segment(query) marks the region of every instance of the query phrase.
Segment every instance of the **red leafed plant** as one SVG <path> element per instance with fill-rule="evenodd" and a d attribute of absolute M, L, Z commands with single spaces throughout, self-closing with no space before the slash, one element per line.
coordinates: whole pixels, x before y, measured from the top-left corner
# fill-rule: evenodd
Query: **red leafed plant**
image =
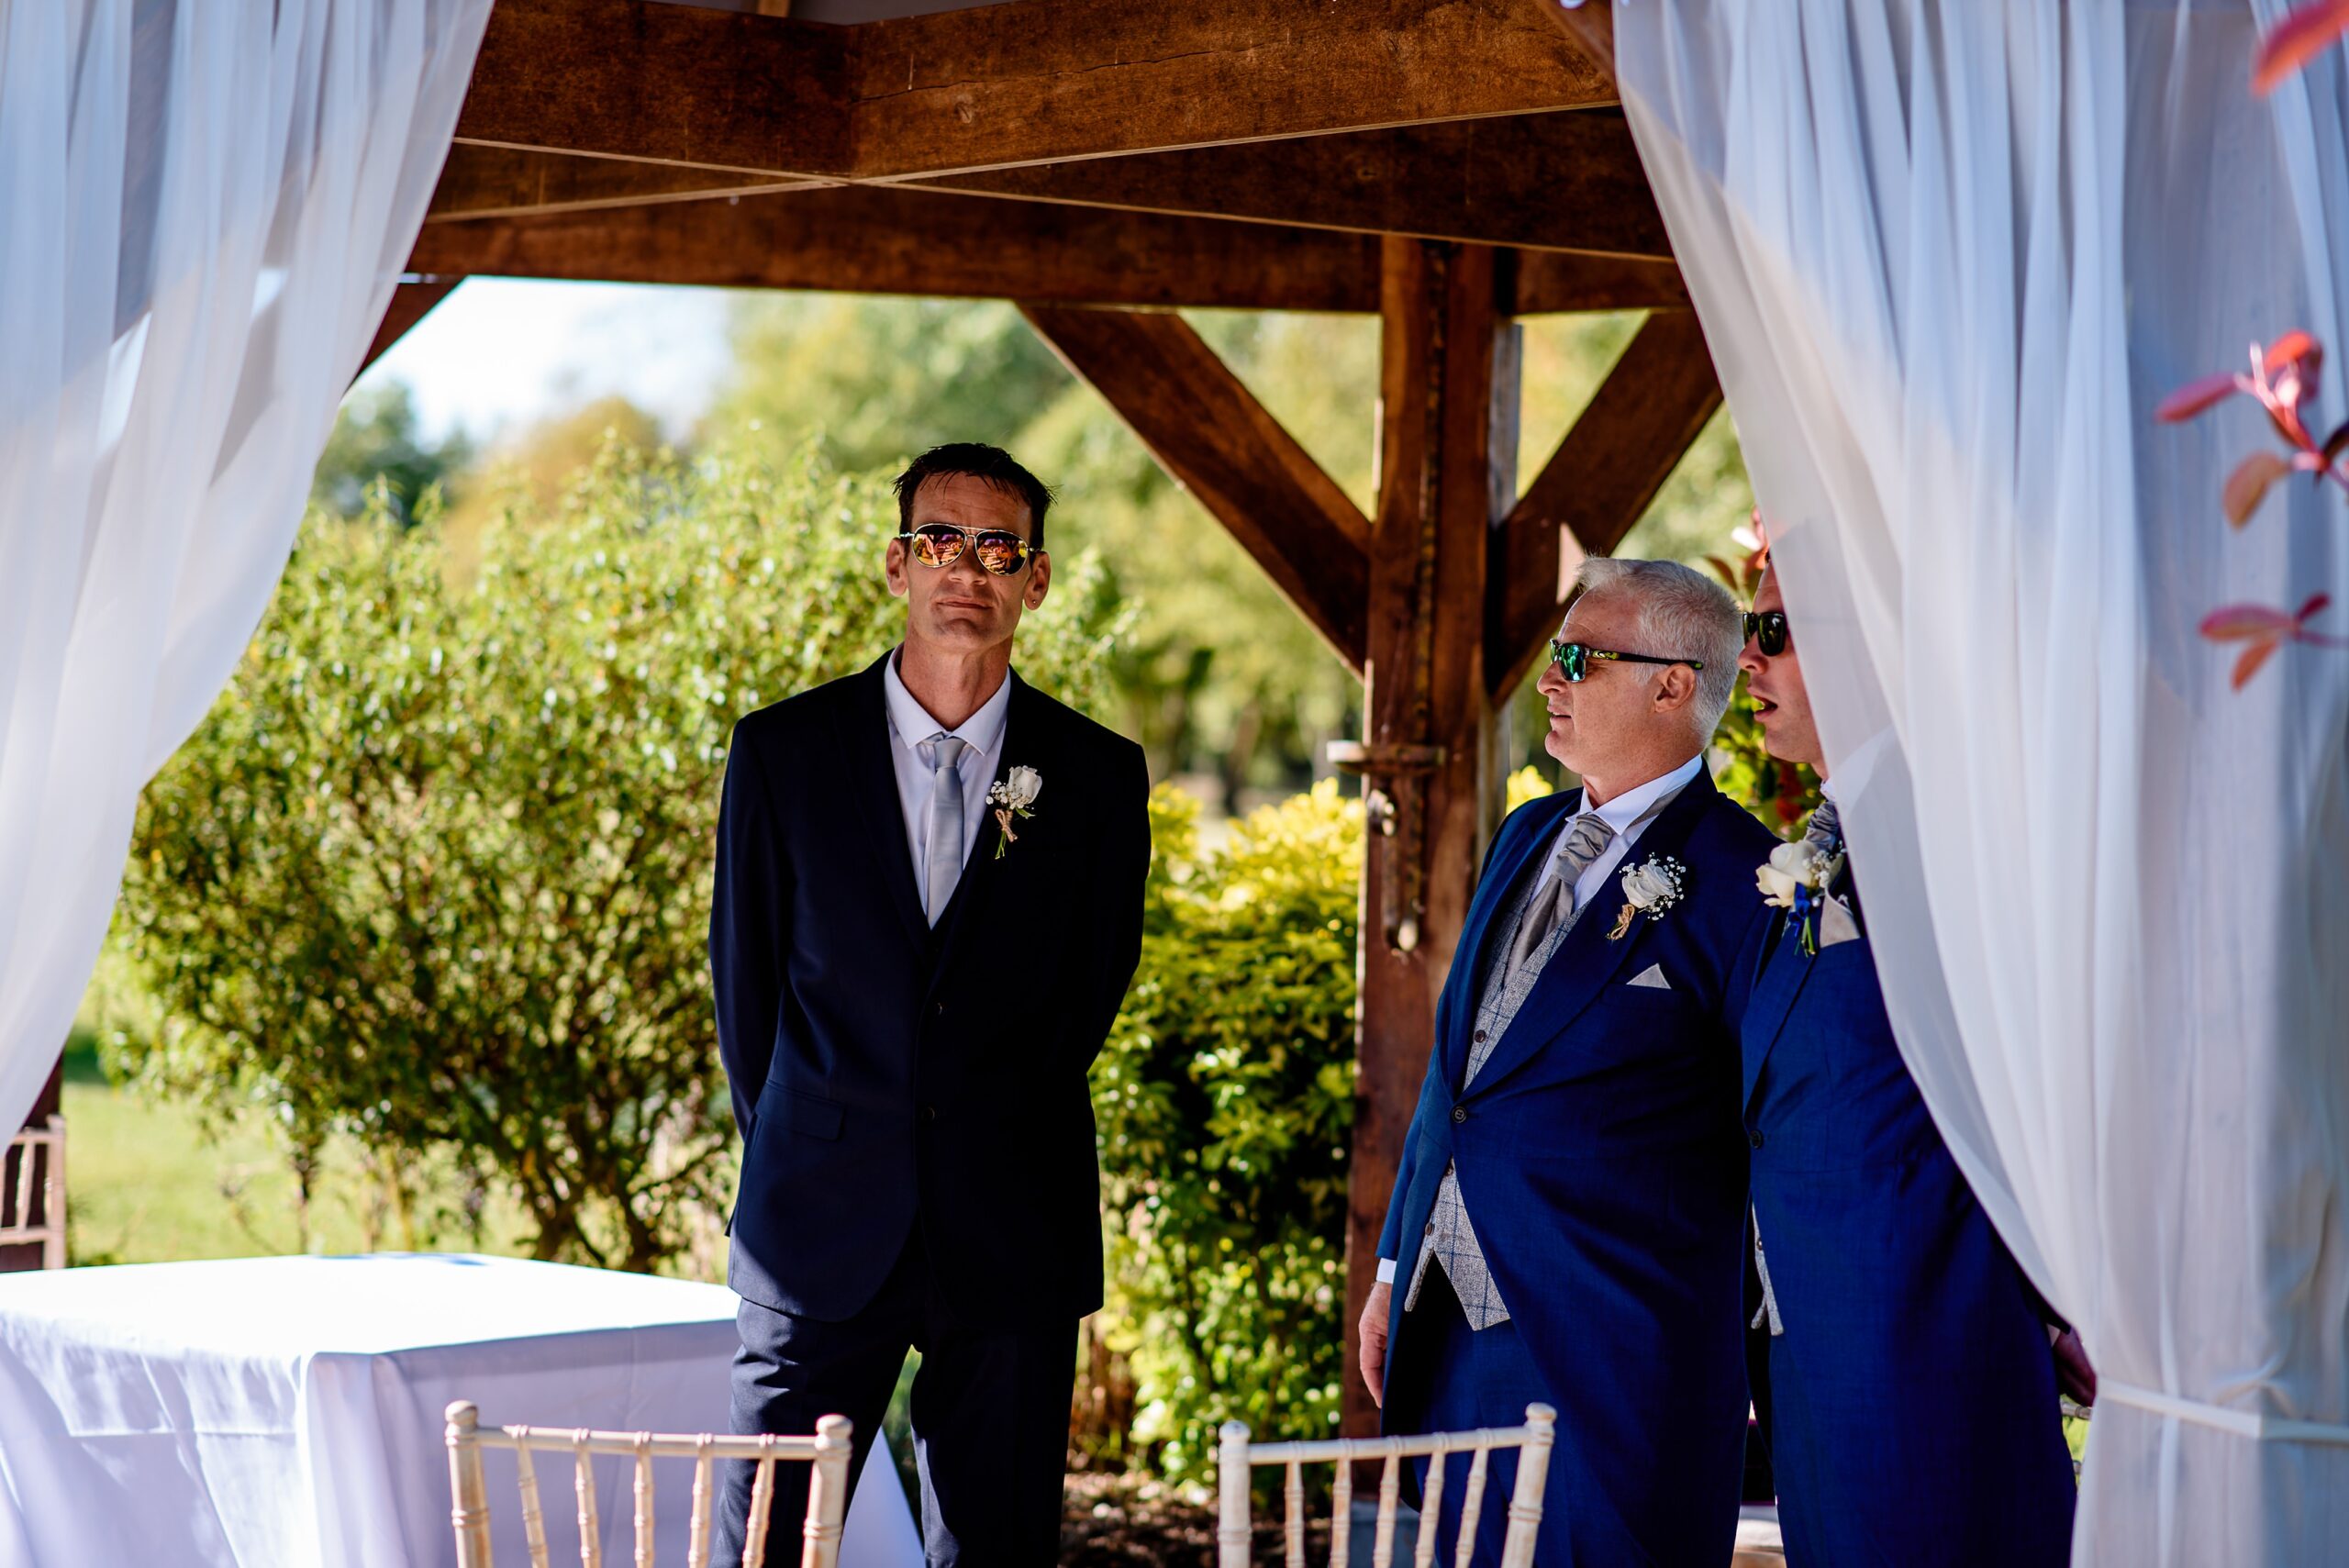
<path fill-rule="evenodd" d="M 2349 30 L 2349 0 L 2314 0 L 2295 9 L 2264 37 L 2254 61 L 2252 80 L 2253 91 L 2264 96 Z"/>
<path fill-rule="evenodd" d="M 2241 641 L 2246 644 L 2236 663 L 2231 682 L 2239 691 L 2278 648 L 2290 641 L 2336 649 L 2349 649 L 2349 638 L 2312 631 L 2307 623 L 2331 605 L 2331 595 L 2320 593 L 2310 597 L 2296 613 L 2264 606 L 2245 604 L 2224 606 L 2209 614 L 2199 626 L 2202 637 L 2213 641 Z"/>
<path fill-rule="evenodd" d="M 2289 452 L 2254 451 L 2234 468 L 2222 487 L 2221 506 L 2232 526 L 2244 527 L 2274 483 L 2292 473 L 2307 473 L 2319 484 L 2329 478 L 2349 492 L 2349 473 L 2340 462 L 2349 445 L 2349 420 L 2335 428 L 2321 442 L 2311 435 L 2303 416 L 2305 399 L 2314 391 L 2322 360 L 2322 347 L 2306 331 L 2293 330 L 2265 348 L 2251 346 L 2251 373 L 2220 373 L 2199 378 L 2175 392 L 2155 409 L 2155 419 L 2171 424 L 2193 418 L 2231 395 L 2249 395 L 2260 403 Z M 2309 629 L 2309 622 L 2330 605 L 2330 595 L 2317 594 L 2295 611 L 2258 605 L 2232 605 L 2212 611 L 2199 625 L 2200 635 L 2212 641 L 2246 643 L 2235 664 L 2232 684 L 2239 691 L 2280 647 L 2289 642 L 2349 649 L 2349 639 Z"/>

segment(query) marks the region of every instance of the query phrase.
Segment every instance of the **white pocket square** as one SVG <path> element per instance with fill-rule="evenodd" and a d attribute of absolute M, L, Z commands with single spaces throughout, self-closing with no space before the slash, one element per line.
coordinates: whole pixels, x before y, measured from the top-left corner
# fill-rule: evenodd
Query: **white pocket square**
<path fill-rule="evenodd" d="M 1635 987 L 1645 987 L 1670 990 L 1671 986 L 1663 973 L 1659 964 L 1652 964 L 1647 968 L 1632 978 L 1627 984 Z"/>
<path fill-rule="evenodd" d="M 1849 905 L 1840 898 L 1830 896 L 1825 902 L 1820 918 L 1818 945 L 1821 950 L 1849 940 L 1855 940 L 1862 934 Z"/>

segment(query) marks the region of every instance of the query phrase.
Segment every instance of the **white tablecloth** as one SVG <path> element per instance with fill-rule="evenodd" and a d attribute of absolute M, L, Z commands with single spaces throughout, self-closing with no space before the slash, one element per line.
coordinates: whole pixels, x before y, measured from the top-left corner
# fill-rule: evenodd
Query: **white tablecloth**
<path fill-rule="evenodd" d="M 111 1267 L 0 1275 L 0 1564 L 7 1568 L 417 1568 L 454 1562 L 443 1411 L 451 1399 L 473 1399 L 484 1422 L 681 1431 L 727 1430 L 735 1298 L 722 1287 L 516 1260 L 462 1256 L 385 1255 L 328 1259 L 295 1257 Z M 846 1520 L 844 1568 L 904 1568 L 923 1557 L 885 1443 L 875 1445 Z M 655 1461 L 659 1562 L 683 1563 L 690 1507 L 691 1461 Z M 607 1563 L 630 1562 L 631 1461 L 615 1456 L 598 1462 L 598 1507 Z M 525 1568 L 512 1455 L 486 1454 L 496 1562 Z M 539 1464 L 555 1560 L 578 1562 L 568 1459 Z M 778 1566 L 796 1564 L 796 1532 Z"/>

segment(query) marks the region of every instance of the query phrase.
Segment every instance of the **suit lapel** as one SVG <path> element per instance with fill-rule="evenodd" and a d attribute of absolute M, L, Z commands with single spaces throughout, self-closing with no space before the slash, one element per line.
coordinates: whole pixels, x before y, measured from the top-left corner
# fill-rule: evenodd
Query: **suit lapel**
<path fill-rule="evenodd" d="M 851 794 L 863 813 L 866 841 L 876 858 L 876 873 L 918 951 L 927 947 L 930 929 L 921 906 L 897 787 L 883 673 L 892 651 L 856 679 L 852 699 L 841 706 L 836 731 Z"/>
<path fill-rule="evenodd" d="M 1579 808 L 1580 789 L 1563 793 L 1530 810 L 1524 831 L 1513 844 L 1497 852 L 1480 883 L 1453 958 L 1446 986 L 1450 1005 L 1444 1016 L 1451 1026 L 1440 1044 L 1450 1085 L 1459 1085 L 1465 1073 L 1468 1040 L 1481 999 L 1479 992 L 1485 981 L 1481 959 L 1494 922 L 1511 906 L 1513 894 L 1529 863 L 1537 861 L 1553 840 L 1558 823 Z"/>
<path fill-rule="evenodd" d="M 1761 966 L 1741 1038 L 1758 1041 L 1758 1049 L 1740 1050 L 1743 1073 L 1742 1106 L 1750 1105 L 1762 1070 L 1809 976 L 1817 955 L 1804 953 L 1786 921 L 1782 918 L 1760 958 Z"/>
<path fill-rule="evenodd" d="M 953 894 L 938 924 L 941 944 L 933 984 L 942 984 L 971 939 L 968 933 L 988 928 L 990 907 L 996 902 L 1012 864 L 1041 822 L 1044 806 L 1040 796 L 1037 817 L 1019 826 L 1019 840 L 998 857 L 996 852 L 1000 833 L 991 807 L 985 813 Z M 1003 783 L 1017 756 L 1018 765 L 1035 766 L 1049 784 L 1054 771 L 1041 756 L 1046 727 L 1039 711 L 1042 703 L 1031 688 L 1012 673 L 1011 694 L 993 783 Z M 1065 792 L 1074 782 L 1063 780 L 1061 785 Z"/>
<path fill-rule="evenodd" d="M 1609 892 L 1616 884 L 1610 876 L 1568 931 L 1464 1099 L 1490 1090 L 1573 1025 L 1622 967 L 1638 944 L 1639 929 L 1621 940 L 1608 940 L 1619 907 Z M 1702 768 L 1633 845 L 1619 870 L 1660 854 L 1677 853 L 1718 793 L 1707 771 Z"/>

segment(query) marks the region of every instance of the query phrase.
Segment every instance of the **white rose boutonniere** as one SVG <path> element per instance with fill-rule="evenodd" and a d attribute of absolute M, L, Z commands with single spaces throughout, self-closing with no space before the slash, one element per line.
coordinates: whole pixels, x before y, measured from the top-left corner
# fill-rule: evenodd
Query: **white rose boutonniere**
<path fill-rule="evenodd" d="M 1033 816 L 1034 804 L 1041 794 L 1041 781 L 1040 773 L 1032 767 L 1016 766 L 1009 769 L 1005 779 L 991 785 L 985 799 L 992 807 L 1000 833 L 994 858 L 1002 859 L 1009 844 L 1017 841 L 1018 835 L 1013 826 L 1015 818 L 1024 819 Z"/>
<path fill-rule="evenodd" d="M 1806 840 L 1779 844 L 1771 853 L 1767 862 L 1756 870 L 1756 885 L 1769 906 L 1788 909 L 1797 924 L 1804 952 L 1816 953 L 1816 915 L 1827 891 L 1842 870 L 1844 856 L 1828 853 L 1815 841 Z"/>
<path fill-rule="evenodd" d="M 1626 900 L 1609 936 L 1610 941 L 1623 939 L 1640 916 L 1658 917 L 1675 906 L 1684 896 L 1688 876 L 1687 867 L 1675 857 L 1660 854 L 1626 870 L 1620 879 Z"/>

